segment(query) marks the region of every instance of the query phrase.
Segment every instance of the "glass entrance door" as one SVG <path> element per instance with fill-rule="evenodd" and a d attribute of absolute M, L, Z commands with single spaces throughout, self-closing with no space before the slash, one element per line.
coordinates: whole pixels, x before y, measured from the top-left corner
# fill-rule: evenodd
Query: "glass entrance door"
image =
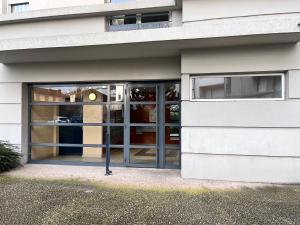
<path fill-rule="evenodd" d="M 176 82 L 171 82 L 167 83 L 147 84 L 128 84 L 127 88 L 126 103 L 125 139 L 125 146 L 124 153 L 126 166 L 167 168 L 178 168 L 180 165 L 180 84 Z"/>
<path fill-rule="evenodd" d="M 129 84 L 127 91 L 127 109 L 128 114 L 126 126 L 128 147 L 127 151 L 126 160 L 127 165 L 135 166 L 152 167 L 157 167 L 158 139 L 158 86 L 154 84 Z"/>

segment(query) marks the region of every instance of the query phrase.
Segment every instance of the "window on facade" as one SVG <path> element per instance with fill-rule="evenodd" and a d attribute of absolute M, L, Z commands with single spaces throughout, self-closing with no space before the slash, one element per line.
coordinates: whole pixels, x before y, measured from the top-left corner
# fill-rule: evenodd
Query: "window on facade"
<path fill-rule="evenodd" d="M 28 11 L 29 7 L 29 3 L 27 2 L 23 3 L 12 4 L 10 5 L 11 11 L 11 13 L 18 13 Z"/>
<path fill-rule="evenodd" d="M 209 99 L 281 99 L 284 97 L 283 92 L 283 75 L 279 74 L 277 75 L 250 75 L 238 76 L 240 75 L 232 76 L 214 76 L 208 77 L 198 76 L 194 76 L 191 78 L 192 86 L 192 99 L 198 99 L 202 100 Z"/>
<path fill-rule="evenodd" d="M 158 13 L 153 13 L 135 14 L 123 15 L 113 16 L 109 18 L 109 24 L 108 31 L 124 31 L 128 30 L 147 29 L 164 28 L 169 27 L 169 12 L 162 12 Z"/>

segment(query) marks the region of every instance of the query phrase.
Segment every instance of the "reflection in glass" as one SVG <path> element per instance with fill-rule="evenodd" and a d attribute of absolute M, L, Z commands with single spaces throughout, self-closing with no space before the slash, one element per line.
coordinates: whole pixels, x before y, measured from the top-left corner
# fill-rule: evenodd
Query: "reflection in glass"
<path fill-rule="evenodd" d="M 72 103 L 85 101 L 83 102 L 107 102 L 108 89 L 107 86 L 82 86 L 84 87 L 78 86 L 38 86 L 40 87 L 36 87 L 32 88 L 32 101 L 35 102 L 65 102 Z M 89 97 L 91 93 L 95 94 L 96 98 L 91 100 Z"/>
<path fill-rule="evenodd" d="M 180 121 L 180 105 L 176 104 L 166 104 L 165 107 L 165 122 L 168 123 L 179 123 Z"/>
<path fill-rule="evenodd" d="M 165 130 L 165 144 L 180 144 L 180 128 L 178 127 L 166 127 Z"/>
<path fill-rule="evenodd" d="M 156 162 L 156 154 L 157 150 L 155 149 L 145 149 L 133 148 L 135 149 L 130 149 L 130 163 L 135 164 L 147 164 L 154 165 Z"/>
<path fill-rule="evenodd" d="M 150 105 L 146 105 L 142 104 L 144 105 L 130 105 L 130 122 L 133 123 L 156 123 L 156 105 L 154 104 Z"/>
<path fill-rule="evenodd" d="M 82 90 L 83 101 L 86 102 L 96 103 L 107 102 L 108 96 L 108 86 L 102 85 L 104 86 L 99 86 L 83 87 Z M 92 95 L 92 99 L 91 97 Z"/>
<path fill-rule="evenodd" d="M 124 123 L 124 105 L 110 105 L 110 122 L 113 123 Z"/>
<path fill-rule="evenodd" d="M 156 87 L 137 87 L 135 88 L 130 88 L 130 101 L 138 102 L 141 101 L 156 101 Z"/>
<path fill-rule="evenodd" d="M 168 101 L 179 101 L 180 99 L 180 84 L 165 84 L 165 100 Z"/>
<path fill-rule="evenodd" d="M 33 143 L 62 144 L 105 144 L 106 127 L 98 126 L 82 126 L 84 127 L 78 126 L 31 126 L 31 142 Z"/>
<path fill-rule="evenodd" d="M 103 105 L 82 105 L 84 106 L 76 105 L 58 105 L 54 106 L 32 106 L 31 111 L 31 121 L 38 123 L 107 123 L 107 106 Z"/>
<path fill-rule="evenodd" d="M 110 101 L 115 102 L 123 102 L 124 100 L 124 86 L 122 85 L 111 85 L 110 88 L 110 97 L 111 97 Z"/>
<path fill-rule="evenodd" d="M 115 145 L 123 145 L 124 143 L 124 128 L 121 126 L 118 126 L 114 127 L 110 127 L 110 144 Z"/>
<path fill-rule="evenodd" d="M 178 148 L 166 148 L 165 151 L 165 157 L 166 165 L 169 166 L 179 166 L 180 162 L 180 149 Z"/>
<path fill-rule="evenodd" d="M 108 117 L 107 110 L 108 106 L 104 105 L 83 105 L 83 123 L 107 123 L 108 121 Z"/>
<path fill-rule="evenodd" d="M 279 76 L 247 76 L 217 77 L 193 77 L 192 81 L 193 99 L 218 99 L 251 98 L 282 98 L 282 77 L 278 75 Z"/>
<path fill-rule="evenodd" d="M 156 143 L 156 127 L 137 127 L 135 126 L 130 128 L 130 144 L 135 145 L 148 145 L 150 144 L 155 145 Z"/>

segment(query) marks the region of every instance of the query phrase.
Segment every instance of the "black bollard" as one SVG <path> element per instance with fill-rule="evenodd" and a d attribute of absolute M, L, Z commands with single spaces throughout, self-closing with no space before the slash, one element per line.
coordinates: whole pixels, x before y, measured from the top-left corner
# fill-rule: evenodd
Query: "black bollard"
<path fill-rule="evenodd" d="M 109 142 L 110 142 L 109 138 L 109 134 L 107 132 L 106 135 L 106 171 L 105 175 L 108 176 L 112 174 L 112 170 L 111 172 L 109 168 L 110 164 L 110 146 Z"/>

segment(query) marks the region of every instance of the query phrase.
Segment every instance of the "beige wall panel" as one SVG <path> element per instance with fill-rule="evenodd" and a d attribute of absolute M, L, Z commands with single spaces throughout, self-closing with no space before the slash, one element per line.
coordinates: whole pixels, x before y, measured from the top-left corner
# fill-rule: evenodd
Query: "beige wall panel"
<path fill-rule="evenodd" d="M 226 101 L 204 102 L 190 102 L 186 101 L 182 102 L 182 126 L 205 126 L 212 127 L 216 126 L 231 127 L 296 127 L 300 127 L 300 100 L 272 101 L 252 101 Z"/>
<path fill-rule="evenodd" d="M 95 61 L 85 62 L 63 63 L 47 63 L 25 64 L 12 64 L 8 65 L 0 64 L 0 82 L 57 82 L 68 81 L 72 82 L 77 81 L 107 81 L 122 80 L 126 81 L 135 80 L 145 80 L 180 79 L 180 58 L 146 58 L 144 59 L 116 60 L 108 61 Z"/>
<path fill-rule="evenodd" d="M 0 140 L 5 141 L 7 141 L 12 144 L 17 145 L 21 145 L 21 124 L 0 124 Z"/>
<path fill-rule="evenodd" d="M 13 24 L 1 25 L 0 34 L 0 39 L 22 38 L 29 37 L 54 36 L 75 34 L 90 33 L 97 33 L 105 31 L 105 17 L 87 17 L 85 18 L 70 19 L 58 20 L 42 21 L 38 22 L 18 23 Z"/>
<path fill-rule="evenodd" d="M 29 6 L 30 10 L 35 10 L 53 8 L 65 7 L 76 6 L 80 6 L 98 4 L 103 4 L 104 2 L 104 0 L 28 0 L 25 2 L 29 2 Z M 7 0 L 8 4 L 12 4 L 22 2 L 24 2 L 25 1 L 15 0 Z"/>
<path fill-rule="evenodd" d="M 22 100 L 22 84 L 20 83 L 0 83 L 0 104 L 3 103 L 12 103 L 21 104 Z"/>
<path fill-rule="evenodd" d="M 225 128 L 219 127 L 215 128 L 199 127 L 182 127 L 182 153 L 205 154 L 241 155 L 254 155 L 261 156 L 284 157 L 300 157 L 300 152 L 299 148 L 300 144 L 300 129 L 278 128 Z"/>
<path fill-rule="evenodd" d="M 22 109 L 21 104 L 0 104 L 0 124 L 21 124 L 21 113 Z"/>
<path fill-rule="evenodd" d="M 288 80 L 289 80 L 288 84 L 288 88 L 289 98 L 295 98 L 299 99 L 300 97 L 300 70 L 293 70 L 288 72 Z"/>
<path fill-rule="evenodd" d="M 300 8 L 300 0 L 284 0 L 284 4 L 282 0 L 225 0 L 183 0 L 183 21 L 187 22 L 192 21 L 213 19 L 218 18 L 235 17 L 255 15 L 271 14 L 282 13 L 299 12 Z"/>
<path fill-rule="evenodd" d="M 291 44 L 287 45 L 271 45 L 259 46 L 239 47 L 223 48 L 188 50 L 182 52 L 182 73 L 192 74 L 203 73 L 201 74 L 210 73 L 226 73 L 235 72 L 280 71 L 296 69 L 300 69 L 300 45 Z"/>
<path fill-rule="evenodd" d="M 210 155 L 182 154 L 182 168 L 181 170 L 183 178 L 187 178 L 211 180 L 225 180 L 234 181 L 257 182 L 284 183 L 295 183 L 300 182 L 300 178 L 299 174 L 300 168 L 300 158 L 280 157 L 267 157 L 245 156 Z"/>

